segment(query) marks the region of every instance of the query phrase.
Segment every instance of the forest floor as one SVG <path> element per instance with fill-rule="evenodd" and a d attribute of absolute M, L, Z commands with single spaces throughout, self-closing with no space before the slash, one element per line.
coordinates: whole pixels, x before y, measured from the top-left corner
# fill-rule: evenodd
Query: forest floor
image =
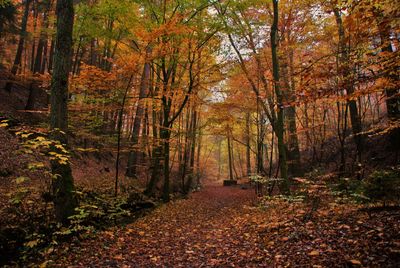
<path fill-rule="evenodd" d="M 357 205 L 327 203 L 310 214 L 307 205 L 281 202 L 269 202 L 269 206 L 260 206 L 253 189 L 244 189 L 238 187 L 208 187 L 191 195 L 188 199 L 182 199 L 163 205 L 144 217 L 124 227 L 115 227 L 98 233 L 86 240 L 66 243 L 50 254 L 45 266 L 56 267 L 241 267 L 372 267 L 400 267 L 400 213 L 399 209 L 389 210 L 367 210 Z"/>

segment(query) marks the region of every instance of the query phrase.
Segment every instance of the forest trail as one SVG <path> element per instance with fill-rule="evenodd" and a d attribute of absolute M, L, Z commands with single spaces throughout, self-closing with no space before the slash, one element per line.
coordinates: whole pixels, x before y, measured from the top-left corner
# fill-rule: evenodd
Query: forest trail
<path fill-rule="evenodd" d="M 84 242 L 76 248 L 72 245 L 73 254 L 65 254 L 70 258 L 67 262 L 78 267 L 144 267 L 165 266 L 169 267 L 240 266 L 260 266 L 260 251 L 258 235 L 251 234 L 254 224 L 246 222 L 255 209 L 251 205 L 255 199 L 254 190 L 245 190 L 238 187 L 207 187 L 201 191 L 192 194 L 188 199 L 178 200 L 162 206 L 134 223 L 122 229 L 116 229 L 103 232 L 94 240 Z M 66 264 L 63 260 L 59 259 L 60 265 Z"/>

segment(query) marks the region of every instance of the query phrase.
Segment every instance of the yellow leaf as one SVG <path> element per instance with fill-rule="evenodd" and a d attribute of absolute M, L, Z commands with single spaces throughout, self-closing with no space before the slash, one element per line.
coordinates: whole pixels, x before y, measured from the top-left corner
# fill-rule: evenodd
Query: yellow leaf
<path fill-rule="evenodd" d="M 47 264 L 51 261 L 47 261 L 43 262 L 42 264 L 40 264 L 39 268 L 45 268 L 49 265 Z"/>
<path fill-rule="evenodd" d="M 24 245 L 27 247 L 32 248 L 38 245 L 39 244 L 39 240 L 31 240 L 33 241 L 26 242 Z"/>

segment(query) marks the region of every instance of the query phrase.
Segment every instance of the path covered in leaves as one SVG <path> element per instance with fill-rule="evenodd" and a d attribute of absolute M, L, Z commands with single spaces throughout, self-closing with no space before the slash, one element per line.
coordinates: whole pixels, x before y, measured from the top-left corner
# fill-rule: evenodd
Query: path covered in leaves
<path fill-rule="evenodd" d="M 152 213 L 123 229 L 110 230 L 102 233 L 96 241 L 88 241 L 81 244 L 78 253 L 70 255 L 70 259 L 65 260 L 59 259 L 61 265 L 66 262 L 76 266 L 141 267 L 165 266 L 174 267 L 234 265 L 241 266 L 259 263 L 261 259 L 258 237 L 250 235 L 248 229 L 253 227 L 251 222 L 244 222 L 244 215 L 254 210 L 251 206 L 255 199 L 254 190 L 244 190 L 239 188 L 213 187 L 191 195 L 189 199 L 175 201 L 161 207 Z"/>
<path fill-rule="evenodd" d="M 144 217 L 124 228 L 115 228 L 99 233 L 96 238 L 80 242 L 70 243 L 55 255 L 53 261 L 46 263 L 52 267 L 210 267 L 363 267 L 400 267 L 400 210 L 382 211 L 375 213 L 366 213 L 360 206 L 343 205 L 332 203 L 325 204 L 306 220 L 304 216 L 309 208 L 304 204 L 271 203 L 263 209 L 256 206 L 256 199 L 253 190 L 227 187 L 210 187 L 193 194 L 187 199 L 175 201 L 162 206 Z"/>

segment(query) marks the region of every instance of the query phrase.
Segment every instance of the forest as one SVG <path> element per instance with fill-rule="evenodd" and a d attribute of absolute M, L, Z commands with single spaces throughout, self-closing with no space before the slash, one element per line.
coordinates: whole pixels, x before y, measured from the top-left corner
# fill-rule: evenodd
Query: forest
<path fill-rule="evenodd" d="M 392 0 L 0 0 L 0 267 L 366 267 L 400 267 L 400 3 Z"/>

